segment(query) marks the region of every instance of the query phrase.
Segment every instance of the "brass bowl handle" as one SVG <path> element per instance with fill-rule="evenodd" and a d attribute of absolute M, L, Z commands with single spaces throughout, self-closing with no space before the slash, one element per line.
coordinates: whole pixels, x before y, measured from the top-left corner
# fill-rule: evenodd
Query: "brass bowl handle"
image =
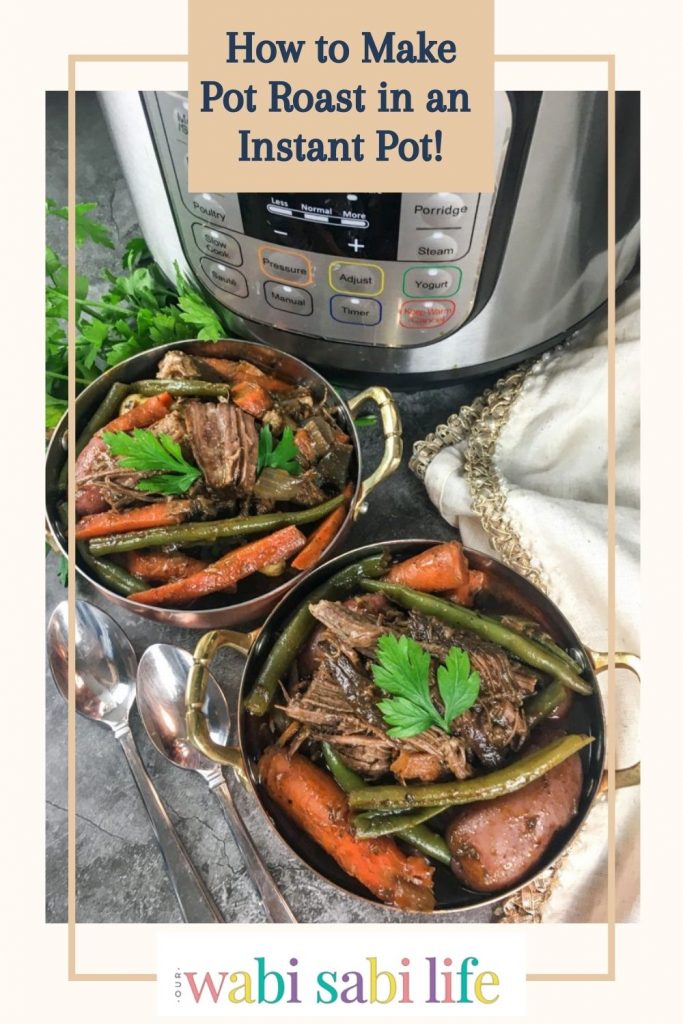
<path fill-rule="evenodd" d="M 246 634 L 224 629 L 211 631 L 202 636 L 196 645 L 193 655 L 193 663 L 189 673 L 186 691 L 186 722 L 187 736 L 191 743 L 211 760 L 219 764 L 231 767 L 240 777 L 242 781 L 246 781 L 246 772 L 241 752 L 237 748 L 216 744 L 210 737 L 208 721 L 202 707 L 205 701 L 209 670 L 211 662 L 221 648 L 230 647 L 246 655 L 250 650 L 258 634 L 258 630 Z"/>
<path fill-rule="evenodd" d="M 385 445 L 382 458 L 378 466 L 367 479 L 362 481 L 353 514 L 354 521 L 367 510 L 367 499 L 371 492 L 384 480 L 394 473 L 401 461 L 403 448 L 401 420 L 399 410 L 391 393 L 387 388 L 380 386 L 370 386 L 347 401 L 347 405 L 352 415 L 367 401 L 373 401 L 379 408 Z"/>
<path fill-rule="evenodd" d="M 640 784 L 640 760 L 632 765 L 621 769 L 617 769 L 615 776 L 615 782 L 616 788 L 624 788 Z M 615 668 L 624 668 L 634 672 L 640 684 L 641 680 L 640 668 L 641 660 L 638 655 L 627 652 L 615 652 Z M 588 647 L 588 652 L 591 658 L 596 675 L 608 669 L 608 654 L 604 652 L 596 652 Z"/>

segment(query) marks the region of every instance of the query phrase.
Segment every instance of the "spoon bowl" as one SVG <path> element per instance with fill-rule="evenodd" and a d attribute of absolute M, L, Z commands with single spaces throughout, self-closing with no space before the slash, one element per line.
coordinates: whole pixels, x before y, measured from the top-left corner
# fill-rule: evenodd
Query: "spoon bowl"
<path fill-rule="evenodd" d="M 115 727 L 126 724 L 135 697 L 137 658 L 128 637 L 109 615 L 85 601 L 76 601 L 75 634 L 77 654 L 75 672 L 76 696 L 76 710 L 83 716 Z M 49 664 L 56 686 L 64 698 L 68 700 L 68 601 L 63 601 L 52 611 L 47 630 L 47 650 Z"/>
<path fill-rule="evenodd" d="M 182 768 L 214 775 L 218 766 L 191 744 L 187 738 L 185 722 L 185 696 L 186 682 L 193 658 L 189 652 L 167 644 L 154 644 L 145 651 L 139 663 L 137 678 L 137 691 L 138 709 L 145 728 L 155 748 L 171 762 Z M 207 716 L 211 738 L 219 743 L 227 743 L 230 730 L 230 714 L 225 696 L 213 677 L 209 676 L 205 702 L 203 710 Z"/>

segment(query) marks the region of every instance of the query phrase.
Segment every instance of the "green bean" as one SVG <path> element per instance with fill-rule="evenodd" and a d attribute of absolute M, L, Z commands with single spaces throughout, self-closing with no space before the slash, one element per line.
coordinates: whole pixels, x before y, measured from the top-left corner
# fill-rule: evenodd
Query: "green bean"
<path fill-rule="evenodd" d="M 574 657 L 554 642 L 550 636 L 544 632 L 536 622 L 512 615 L 502 615 L 499 620 L 504 625 L 527 636 L 554 655 L 563 661 L 574 670 L 581 671 L 581 665 Z"/>
<path fill-rule="evenodd" d="M 444 838 L 422 824 L 416 824 L 402 830 L 398 835 L 401 840 L 424 855 L 432 858 L 446 865 L 450 865 L 451 855 Z M 327 767 L 340 787 L 347 793 L 364 788 L 365 784 L 362 778 L 346 766 L 335 750 L 327 743 L 323 743 L 323 753 Z M 354 827 L 358 821 L 357 817 L 354 821 Z"/>
<path fill-rule="evenodd" d="M 394 814 L 366 812 L 353 816 L 353 827 L 356 834 L 363 838 L 372 838 L 390 834 L 401 833 L 410 828 L 424 823 L 442 812 L 442 806 L 432 806 L 413 811 Z"/>
<path fill-rule="evenodd" d="M 230 397 L 230 385 L 226 383 L 217 383 L 204 381 L 196 379 L 153 379 L 151 380 L 136 381 L 132 386 L 135 392 L 147 397 L 167 392 L 176 397 L 196 397 L 209 398 Z"/>
<path fill-rule="evenodd" d="M 260 718 L 268 711 L 279 681 L 285 676 L 298 652 L 307 639 L 315 624 L 315 620 L 309 610 L 309 605 L 322 600 L 337 600 L 347 596 L 355 589 L 363 578 L 382 575 L 388 567 L 389 558 L 384 552 L 346 567 L 335 574 L 310 593 L 281 630 L 269 652 L 254 686 L 243 704 L 249 714 Z"/>
<path fill-rule="evenodd" d="M 260 533 L 267 533 L 288 525 L 300 525 L 321 519 L 344 501 L 343 495 L 338 495 L 322 504 L 298 511 L 276 512 L 249 517 L 237 517 L 229 519 L 187 523 L 164 527 L 158 527 L 90 540 L 90 550 L 93 555 L 98 556 L 150 547 L 167 546 L 189 546 L 214 542 L 220 538 L 247 536 Z"/>
<path fill-rule="evenodd" d="M 130 574 L 122 568 L 112 563 L 108 560 L 95 558 L 91 555 L 85 542 L 77 542 L 76 549 L 80 558 L 96 579 L 110 589 L 124 596 L 129 596 L 134 593 L 147 589 L 148 585 Z M 57 508 L 58 518 L 65 532 L 68 527 L 68 513 L 66 504 L 62 503 Z"/>
<path fill-rule="evenodd" d="M 524 711 L 528 726 L 532 727 L 552 713 L 567 697 L 567 690 L 559 680 L 553 680 L 548 686 L 534 694 L 524 705 Z"/>
<path fill-rule="evenodd" d="M 449 601 L 396 584 L 370 580 L 362 583 L 364 590 L 385 593 L 391 600 L 405 608 L 412 609 L 434 617 L 452 626 L 468 630 L 508 651 L 517 658 L 534 668 L 562 681 L 568 687 L 584 695 L 592 693 L 592 686 L 566 663 L 532 640 L 510 629 L 497 620 L 487 617 Z"/>
<path fill-rule="evenodd" d="M 410 786 L 397 785 L 367 786 L 349 793 L 349 804 L 353 810 L 387 809 L 409 809 L 438 806 L 442 808 L 495 798 L 520 789 L 539 778 L 594 740 L 591 736 L 577 734 L 564 736 L 502 768 L 481 776 L 460 781 Z"/>
<path fill-rule="evenodd" d="M 80 453 L 95 434 L 117 416 L 119 407 L 129 390 L 128 385 L 120 382 L 114 382 L 107 394 L 78 437 L 76 445 L 76 456 Z M 60 488 L 66 488 L 68 473 L 68 458 L 61 469 L 58 480 Z"/>

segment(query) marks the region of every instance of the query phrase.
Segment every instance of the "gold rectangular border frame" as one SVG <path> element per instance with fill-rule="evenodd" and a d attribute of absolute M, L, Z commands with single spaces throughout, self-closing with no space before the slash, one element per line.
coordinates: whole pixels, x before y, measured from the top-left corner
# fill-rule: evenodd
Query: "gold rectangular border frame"
<path fill-rule="evenodd" d="M 607 417 L 608 452 L 608 649 L 607 718 L 612 722 L 616 691 L 615 658 L 616 621 L 616 262 L 615 55 L 534 55 L 494 55 L 495 62 L 539 63 L 544 62 L 606 63 L 608 76 L 607 163 L 607 237 L 608 279 L 607 310 L 608 356 Z M 75 219 L 76 189 L 76 68 L 78 63 L 138 62 L 188 62 L 188 55 L 107 55 L 81 54 L 68 57 L 68 145 L 67 149 L 68 269 L 68 422 L 75 421 L 75 314 L 76 244 Z M 67 883 L 68 981 L 153 982 L 158 977 L 153 973 L 78 973 L 76 966 L 76 776 L 75 633 L 70 628 L 68 642 L 67 779 Z M 615 787 L 616 747 L 608 731 L 606 744 L 608 827 L 607 891 L 607 970 L 602 973 L 527 973 L 527 981 L 616 981 L 616 890 Z M 71 445 L 68 451 L 68 599 L 69 622 L 75 622 L 75 446 Z"/>

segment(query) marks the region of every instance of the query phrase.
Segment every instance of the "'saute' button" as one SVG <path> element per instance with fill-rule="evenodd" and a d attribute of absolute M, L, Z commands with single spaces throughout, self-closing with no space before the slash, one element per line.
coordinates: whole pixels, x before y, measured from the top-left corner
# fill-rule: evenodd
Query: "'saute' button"
<path fill-rule="evenodd" d="M 212 283 L 217 287 L 235 296 L 244 298 L 248 296 L 248 287 L 246 279 L 241 272 L 229 266 L 214 261 L 204 256 L 200 261 L 202 269 Z"/>

